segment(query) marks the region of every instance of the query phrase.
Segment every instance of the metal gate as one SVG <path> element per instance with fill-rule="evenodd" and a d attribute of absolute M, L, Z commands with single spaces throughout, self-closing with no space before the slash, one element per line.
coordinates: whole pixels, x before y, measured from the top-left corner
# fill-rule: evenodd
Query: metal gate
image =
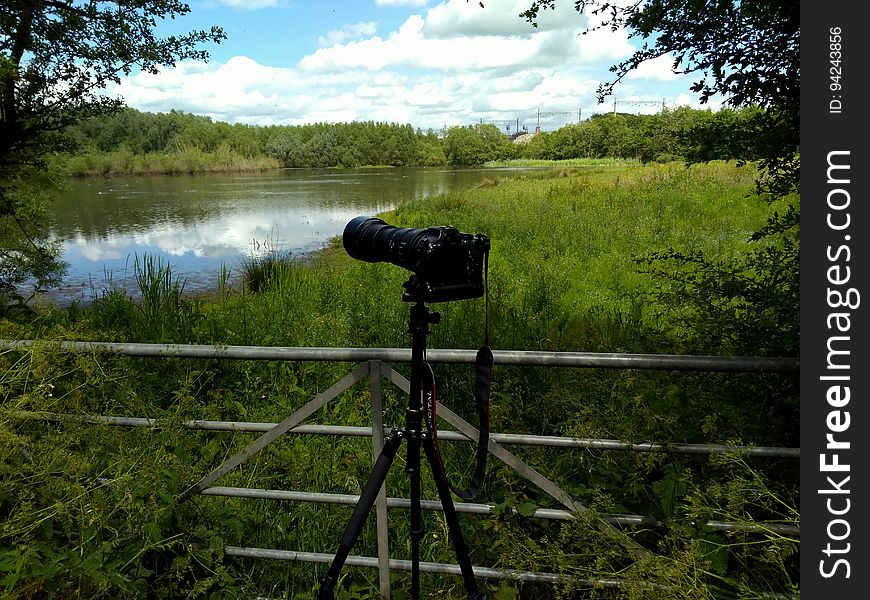
<path fill-rule="evenodd" d="M 303 348 L 243 346 L 172 345 L 128 343 L 63 342 L 56 345 L 59 351 L 112 354 L 126 356 L 240 360 L 353 362 L 359 364 L 337 382 L 278 423 L 191 420 L 183 422 L 186 428 L 201 430 L 255 432 L 263 434 L 189 488 L 183 494 L 354 505 L 360 496 L 299 491 L 225 487 L 214 485 L 224 475 L 285 434 L 343 435 L 372 437 L 373 460 L 380 454 L 384 437 L 382 382 L 387 381 L 408 395 L 411 383 L 386 363 L 411 361 L 410 349 Z M 564 509 L 537 509 L 532 518 L 566 520 L 589 509 L 504 447 L 508 445 L 532 445 L 565 448 L 602 449 L 620 451 L 695 454 L 738 453 L 749 456 L 799 459 L 799 448 L 690 444 L 625 443 L 618 440 L 514 434 L 491 432 L 489 439 L 488 452 L 557 501 Z M 799 369 L 798 359 L 778 358 L 494 350 L 494 365 L 572 368 L 625 369 L 753 373 L 796 373 Z M 378 556 L 349 556 L 346 565 L 378 568 L 381 597 L 390 597 L 390 570 L 411 570 L 411 561 L 390 559 L 388 539 L 388 508 L 410 508 L 410 499 L 388 497 L 384 484 L 375 503 Z M 302 424 L 305 419 L 363 379 L 368 379 L 371 401 L 372 427 L 354 427 Z M 333 554 L 232 546 L 227 546 L 224 553 L 231 556 L 324 563 L 331 563 Z M 601 515 L 600 529 L 616 535 L 621 544 L 639 553 L 643 550 L 618 530 L 615 526 L 662 526 L 655 518 L 638 515 Z M 61 420 L 70 418 L 125 427 L 154 427 L 158 420 L 151 418 L 100 415 L 84 416 L 33 414 L 25 415 L 35 419 Z M 439 402 L 436 413 L 455 429 L 439 432 L 439 439 L 477 441 L 478 430 Z M 559 577 L 557 573 L 514 571 L 474 566 L 476 577 L 555 583 Z M 768 523 L 746 524 L 709 520 L 704 526 L 717 530 L 769 531 L 798 536 L 799 527 Z M 428 363 L 475 363 L 473 350 L 427 350 Z M 458 564 L 420 562 L 420 571 L 460 575 Z M 492 509 L 486 504 L 462 502 L 454 504 L 458 513 L 490 514 Z M 38 343 L 32 341 L 0 342 L 0 350 L 24 349 Z M 618 587 L 622 583 L 617 580 L 589 580 L 588 585 Z M 422 500 L 423 510 L 441 510 L 441 502 Z"/>

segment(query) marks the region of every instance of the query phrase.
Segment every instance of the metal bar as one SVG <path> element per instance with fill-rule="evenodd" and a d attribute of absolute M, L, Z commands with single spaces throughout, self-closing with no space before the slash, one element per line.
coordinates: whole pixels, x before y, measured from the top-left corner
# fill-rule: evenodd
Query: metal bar
<path fill-rule="evenodd" d="M 273 441 L 297 425 L 302 421 L 364 377 L 368 371 L 367 365 L 360 365 L 353 371 L 322 393 L 317 396 L 278 424 L 241 451 L 226 461 L 212 472 L 183 493 L 184 497 L 196 492 L 200 492 L 216 480 L 235 468 Z"/>
<path fill-rule="evenodd" d="M 709 454 L 736 453 L 748 456 L 779 458 L 800 458 L 800 448 L 725 445 L 719 444 L 694 444 L 630 443 L 617 440 L 588 438 L 499 433 L 490 433 L 490 439 L 498 443 L 520 445 L 544 446 L 558 448 L 577 448 L 641 452 L 656 452 L 680 454 Z M 148 418 L 40 413 L 21 411 L 13 414 L 22 418 L 56 421 L 71 420 L 120 426 L 141 427 L 153 427 L 161 424 L 156 418 Z M 254 422 L 188 420 L 181 422 L 185 428 L 199 430 L 250 432 L 265 432 L 275 427 L 275 422 Z M 373 427 L 320 425 L 305 425 L 299 424 L 287 433 L 302 434 L 365 437 L 372 436 Z M 459 431 L 445 430 L 439 432 L 439 440 L 474 442 Z"/>
<path fill-rule="evenodd" d="M 567 493 L 530 467 L 490 438 L 488 448 L 489 452 L 507 464 L 525 478 L 531 481 L 562 504 L 572 511 L 585 510 L 584 506 L 574 501 Z M 436 413 L 459 430 L 468 439 L 475 442 L 480 432 L 439 402 L 437 406 Z M 384 369 L 386 377 L 406 393 L 410 391 L 410 383 L 400 374 L 385 364 Z"/>
<path fill-rule="evenodd" d="M 624 451 L 643 452 L 655 452 L 685 454 L 707 454 L 738 453 L 742 455 L 787 458 L 800 458 L 800 448 L 725 445 L 721 444 L 651 443 L 630 443 L 617 440 L 571 437 L 490 433 L 491 439 L 512 444 L 546 446 L 564 448 L 579 448 Z M 445 431 L 442 439 L 449 440 L 464 438 L 461 434 Z"/>
<path fill-rule="evenodd" d="M 199 493 L 208 496 L 274 500 L 280 501 L 306 502 L 354 506 L 359 501 L 359 495 L 248 488 L 212 486 Z M 703 523 L 707 527 L 715 530 L 724 531 L 800 536 L 800 530 L 798 526 L 767 522 L 745 523 L 711 520 Z M 613 525 L 632 527 L 646 527 L 663 528 L 665 523 L 653 517 L 640 515 L 622 514 L 599 514 L 600 520 Z M 574 520 L 574 514 L 568 510 L 538 508 L 529 518 L 552 520 Z M 457 512 L 481 515 L 494 514 L 490 505 L 477 503 L 453 502 Z M 386 498 L 387 506 L 392 509 L 410 509 L 410 499 L 402 498 Z M 442 511 L 442 504 L 436 500 L 421 500 L 421 508 L 432 511 Z M 507 508 L 509 514 L 519 514 L 515 508 Z M 698 523 L 691 521 L 693 525 Z"/>
<path fill-rule="evenodd" d="M 571 510 L 577 512 L 584 512 L 589 511 L 588 507 L 572 498 L 566 492 L 491 439 L 488 444 L 488 451 L 517 472 L 521 476 L 527 479 Z M 649 552 L 639 544 L 609 524 L 602 522 L 598 524 L 599 531 L 611 536 L 621 545 L 638 556 L 646 556 Z M 477 441 L 479 433 L 475 428 L 440 403 L 437 403 L 437 413 L 473 441 Z M 389 366 L 384 365 L 383 369 L 387 378 L 407 393 L 410 389 L 410 382 Z"/>
<path fill-rule="evenodd" d="M 334 555 L 318 553 L 231 546 L 225 546 L 224 555 L 241 557 L 321 563 L 330 563 Z M 552 584 L 558 583 L 561 578 L 559 574 L 511 570 L 473 566 L 475 576 L 490 579 L 503 579 Z M 630 585 L 641 586 L 663 591 L 677 591 L 664 585 L 616 579 L 589 579 L 571 578 L 572 583 L 578 586 L 617 589 Z M 418 567 L 422 572 L 456 575 L 460 575 L 459 565 L 442 563 L 420 562 Z M 377 567 L 376 557 L 348 556 L 345 564 L 353 566 L 373 568 Z M 411 571 L 411 561 L 392 559 L 389 564 L 392 570 Z M 765 593 L 763 597 L 780 600 L 794 600 L 797 596 L 777 593 Z"/>
<path fill-rule="evenodd" d="M 491 439 L 488 446 L 489 452 L 516 471 L 520 476 L 533 483 L 546 493 L 558 501 L 572 511 L 585 511 L 586 507 L 575 500 L 566 492 L 553 482 Z M 439 402 L 437 408 L 437 414 L 475 442 L 479 435 L 479 431 Z"/>
<path fill-rule="evenodd" d="M 321 563 L 329 564 L 332 560 L 334 555 L 330 554 L 284 550 L 227 546 L 224 553 L 229 556 Z M 553 583 L 557 582 L 560 577 L 556 574 L 506 570 L 502 570 L 485 567 L 473 566 L 475 576 L 494 579 L 509 579 L 534 582 Z M 461 575 L 458 565 L 441 563 L 424 562 L 420 561 L 419 566 L 420 571 L 431 573 Z M 378 567 L 377 557 L 351 556 L 347 557 L 345 565 L 374 568 Z M 389 565 L 391 570 L 411 571 L 411 561 L 405 560 L 391 559 Z"/>
<path fill-rule="evenodd" d="M 391 597 L 390 586 L 390 574 L 389 563 L 390 559 L 389 542 L 389 528 L 387 508 L 386 478 L 377 495 L 375 503 L 378 561 L 379 590 L 382 600 L 387 600 Z M 372 360 L 367 363 L 369 371 L 371 389 L 372 431 L 373 465 L 380 455 L 384 444 L 384 433 L 383 408 L 381 382 L 381 361 Z"/>
<path fill-rule="evenodd" d="M 230 497 L 284 501 L 306 502 L 355 506 L 359 499 L 359 495 L 309 492 L 216 486 L 212 486 L 199 493 L 207 496 Z M 652 518 L 633 515 L 615 515 L 602 517 L 616 524 L 654 526 L 662 523 Z M 482 515 L 493 514 L 491 505 L 463 502 L 453 502 L 457 512 Z M 531 517 L 552 520 L 573 520 L 573 514 L 565 510 L 540 508 Z M 389 508 L 398 509 L 410 509 L 411 504 L 410 499 L 400 498 L 387 498 L 386 503 Z M 421 499 L 421 507 L 426 510 L 435 511 L 443 511 L 441 501 Z M 515 508 L 508 508 L 510 514 L 518 514 Z"/>
<path fill-rule="evenodd" d="M 800 528 L 797 526 L 772 523 L 741 523 L 725 521 L 710 520 L 705 523 L 705 526 L 711 529 L 722 531 L 731 531 L 751 533 L 770 533 L 780 535 L 787 535 L 800 536 Z"/>
<path fill-rule="evenodd" d="M 765 372 L 798 373 L 800 359 L 776 357 L 742 357 L 642 354 L 528 351 L 524 350 L 493 350 L 494 361 L 496 365 L 656 370 L 739 372 Z M 43 342 L 60 351 L 118 354 L 127 356 L 261 360 L 363 362 L 369 360 L 379 360 L 391 362 L 411 362 L 411 350 L 402 348 L 273 347 L 253 346 L 235 346 L 93 342 Z M 476 355 L 475 350 L 455 349 L 427 349 L 426 358 L 428 362 L 474 364 Z M 26 349 L 39 344 L 32 340 L 10 341 L 0 339 L 0 350 Z"/>
<path fill-rule="evenodd" d="M 21 418 L 28 419 L 51 421 L 62 421 L 66 420 L 118 426 L 135 427 L 154 427 L 161 426 L 162 421 L 155 418 L 125 417 L 115 416 L 61 414 L 55 413 L 41 413 L 20 411 L 12 414 Z M 251 422 L 196 420 L 186 420 L 181 422 L 185 428 L 196 430 L 246 432 L 268 432 L 276 426 L 278 422 Z M 362 437 L 372 437 L 372 427 L 350 426 L 312 425 L 300 424 L 290 430 L 286 433 Z M 459 437 L 464 440 L 464 436 Z"/>

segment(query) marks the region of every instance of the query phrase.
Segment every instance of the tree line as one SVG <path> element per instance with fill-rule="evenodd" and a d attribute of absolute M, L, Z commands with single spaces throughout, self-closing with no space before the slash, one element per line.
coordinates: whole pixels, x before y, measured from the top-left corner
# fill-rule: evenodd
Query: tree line
<path fill-rule="evenodd" d="M 713 111 L 681 107 L 650 115 L 611 113 L 596 115 L 586 121 L 535 135 L 523 143 L 516 143 L 492 123 L 451 127 L 441 131 L 415 129 L 412 125 L 371 121 L 262 126 L 215 121 L 208 117 L 177 111 L 150 113 L 127 108 L 107 117 L 86 120 L 71 127 L 70 133 L 77 142 L 76 154 L 109 153 L 123 150 L 136 154 L 161 154 L 193 149 L 209 153 L 223 151 L 247 158 L 270 157 L 286 167 L 357 167 L 373 165 L 408 166 L 472 166 L 494 161 L 517 159 L 558 160 L 580 158 L 613 158 L 663 162 L 677 160 L 749 159 L 746 142 L 763 111 L 754 107 Z"/>

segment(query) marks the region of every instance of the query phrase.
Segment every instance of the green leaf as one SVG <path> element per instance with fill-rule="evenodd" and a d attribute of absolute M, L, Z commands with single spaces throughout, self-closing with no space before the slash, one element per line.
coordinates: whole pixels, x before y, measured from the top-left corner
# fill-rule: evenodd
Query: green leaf
<path fill-rule="evenodd" d="M 143 527 L 143 531 L 147 537 L 149 541 L 154 543 L 159 542 L 162 538 L 162 531 L 160 527 L 157 523 L 146 523 Z"/>
<path fill-rule="evenodd" d="M 664 465 L 665 476 L 654 484 L 653 488 L 658 497 L 663 511 L 666 516 L 672 516 L 679 501 L 686 494 L 688 487 L 687 483 L 681 479 L 676 468 L 672 465 Z"/>
<path fill-rule="evenodd" d="M 538 508 L 536 504 L 529 502 L 525 502 L 517 504 L 516 509 L 519 514 L 526 517 L 532 517 L 535 513 Z"/>
<path fill-rule="evenodd" d="M 221 448 L 221 444 L 219 438 L 213 438 L 209 443 L 202 447 L 200 451 L 203 458 L 207 461 L 212 461 Z"/>
<path fill-rule="evenodd" d="M 718 575 L 725 575 L 727 570 L 728 556 L 728 549 L 721 544 L 721 540 L 715 536 L 708 536 L 700 540 L 700 551 L 702 556 L 705 560 L 710 561 L 710 567 L 712 572 Z"/>
<path fill-rule="evenodd" d="M 495 600 L 517 600 L 519 592 L 516 588 L 505 584 L 502 584 L 496 592 L 495 595 Z"/>
<path fill-rule="evenodd" d="M 509 506 L 509 502 L 506 501 L 498 504 L 490 505 L 490 510 L 492 514 L 497 515 L 501 515 L 505 513 Z"/>

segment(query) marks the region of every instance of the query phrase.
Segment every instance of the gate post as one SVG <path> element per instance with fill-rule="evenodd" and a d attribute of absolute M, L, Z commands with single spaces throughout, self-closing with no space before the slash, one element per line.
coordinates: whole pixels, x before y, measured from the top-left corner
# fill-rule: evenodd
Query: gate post
<path fill-rule="evenodd" d="M 380 598 L 384 600 L 389 600 L 391 595 L 390 588 L 389 547 L 388 534 L 389 530 L 387 508 L 386 480 L 378 493 L 375 502 L 377 533 L 378 563 Z M 371 391 L 373 462 L 377 460 L 383 447 L 384 437 L 383 408 L 381 382 L 381 362 L 377 360 L 368 360 Z"/>

